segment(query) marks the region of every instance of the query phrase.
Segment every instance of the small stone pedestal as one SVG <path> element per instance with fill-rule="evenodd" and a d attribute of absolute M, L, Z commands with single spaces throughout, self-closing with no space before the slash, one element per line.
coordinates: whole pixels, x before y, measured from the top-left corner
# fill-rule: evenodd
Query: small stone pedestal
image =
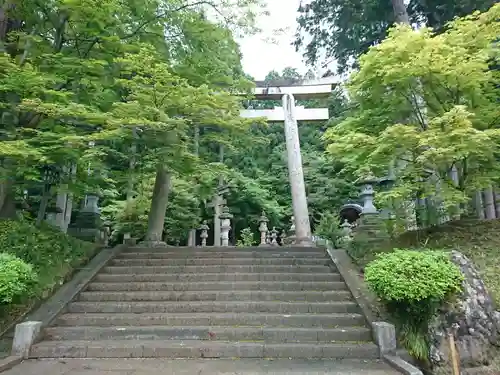
<path fill-rule="evenodd" d="M 199 230 L 201 230 L 200 239 L 201 237 L 201 247 L 205 247 L 207 246 L 207 242 L 208 234 L 209 227 L 206 220 L 205 219 L 201 225 L 200 224 Z"/>

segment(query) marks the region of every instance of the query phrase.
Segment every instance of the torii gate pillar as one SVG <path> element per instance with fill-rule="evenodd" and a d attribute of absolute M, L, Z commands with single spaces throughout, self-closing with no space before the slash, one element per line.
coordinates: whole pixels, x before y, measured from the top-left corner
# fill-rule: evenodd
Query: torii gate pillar
<path fill-rule="evenodd" d="M 311 229 L 304 178 L 300 146 L 296 113 L 295 108 L 295 97 L 291 94 L 284 94 L 282 98 L 284 114 L 285 114 L 285 133 L 288 163 L 289 179 L 291 189 L 293 212 L 295 220 L 295 225 L 296 245 L 301 246 L 313 246 Z"/>

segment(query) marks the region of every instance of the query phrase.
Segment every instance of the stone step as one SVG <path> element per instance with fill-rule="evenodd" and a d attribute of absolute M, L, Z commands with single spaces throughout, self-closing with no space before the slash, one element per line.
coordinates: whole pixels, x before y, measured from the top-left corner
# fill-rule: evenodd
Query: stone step
<path fill-rule="evenodd" d="M 79 301 L 118 301 L 122 302 L 133 301 L 233 301 L 267 301 L 298 302 L 302 301 L 311 302 L 344 301 L 352 301 L 352 294 L 348 291 L 327 291 L 323 292 L 313 291 L 296 291 L 292 292 L 280 291 L 202 291 L 180 292 L 164 292 L 152 291 L 150 292 L 82 292 L 79 297 Z"/>
<path fill-rule="evenodd" d="M 244 266 L 257 266 L 261 265 L 265 266 L 269 265 L 288 266 L 292 265 L 303 266 L 323 266 L 328 265 L 329 260 L 318 258 L 300 258 L 280 257 L 278 258 L 198 258 L 172 259 L 168 258 L 156 259 L 120 259 L 120 258 L 112 260 L 110 264 L 114 266 L 209 266 L 213 265 Z"/>
<path fill-rule="evenodd" d="M 185 252 L 180 250 L 176 252 L 156 252 L 151 250 L 148 252 L 128 252 L 126 251 L 118 254 L 117 258 L 138 259 L 185 259 L 189 258 L 193 259 L 204 258 L 258 258 L 256 259 L 265 258 L 312 258 L 327 259 L 324 251 L 320 252 L 278 252 L 271 250 L 265 252 L 247 251 L 226 251 L 222 252 L 206 251 L 189 251 Z"/>
<path fill-rule="evenodd" d="M 332 273 L 329 267 L 317 265 L 288 265 L 284 266 L 280 265 L 239 265 L 208 265 L 206 266 L 108 266 L 103 269 L 103 273 L 128 274 L 150 274 L 157 273 L 166 274 L 189 273 L 194 273 L 198 274 L 205 273 L 217 273 L 221 274 L 226 273 L 281 273 L 285 272 L 292 273 Z"/>
<path fill-rule="evenodd" d="M 331 359 L 350 358 L 377 359 L 379 355 L 378 347 L 371 343 L 324 343 L 320 344 L 296 343 L 274 344 L 258 342 L 243 342 L 195 340 L 143 340 L 139 341 L 133 340 L 106 340 L 101 341 L 46 341 L 32 346 L 30 358 L 154 358 L 262 358 Z"/>
<path fill-rule="evenodd" d="M 332 328 L 350 326 L 364 326 L 366 323 L 363 315 L 354 313 L 306 314 L 282 314 L 260 313 L 196 313 L 174 314 L 157 313 L 141 314 L 125 314 L 88 313 L 84 314 L 63 314 L 56 319 L 55 325 L 62 326 L 104 326 L 108 327 L 119 326 L 150 326 L 154 325 L 171 326 L 258 326 L 291 327 L 317 327 Z"/>
<path fill-rule="evenodd" d="M 359 313 L 360 309 L 355 302 L 350 301 L 334 302 L 336 301 L 311 303 L 301 302 L 258 302 L 254 301 L 246 302 L 230 302 L 208 301 L 202 301 L 200 302 L 74 302 L 69 304 L 67 309 L 69 313 L 133 313 L 137 314 L 146 313 L 217 313 L 231 312 L 235 313 L 254 312 L 290 314 L 305 313 Z"/>
<path fill-rule="evenodd" d="M 95 282 L 88 285 L 87 290 L 90 291 L 202 291 L 206 290 L 215 291 L 219 290 L 228 291 L 319 291 L 342 290 L 347 290 L 347 285 L 343 282 L 298 282 L 294 281 L 286 282 L 278 282 L 246 281 L 239 282 L 225 281 L 219 281 L 215 282 L 139 282 L 117 283 L 106 282 L 100 283 Z"/>
<path fill-rule="evenodd" d="M 169 274 L 163 274 L 159 273 L 155 274 L 98 274 L 94 280 L 98 282 L 174 282 L 178 281 L 189 282 L 195 282 L 234 281 L 276 281 L 280 282 L 289 281 L 314 282 L 337 281 L 343 281 L 340 273 L 330 273 L 311 274 L 305 273 L 226 273 L 220 274 L 216 273 L 200 274 L 185 273 Z"/>
<path fill-rule="evenodd" d="M 101 327 L 89 326 L 80 326 L 78 327 L 51 327 L 44 330 L 44 339 L 57 341 L 66 340 L 188 340 L 233 341 L 264 341 L 268 343 L 305 342 L 317 343 L 321 342 L 372 341 L 371 330 L 365 327 L 326 328 L 297 328 L 292 330 L 288 328 L 260 327 L 239 327 L 203 326 L 198 327 L 152 326 Z"/>
<path fill-rule="evenodd" d="M 160 253 L 199 254 L 203 253 L 207 254 L 214 253 L 225 253 L 229 252 L 231 253 L 242 252 L 283 254 L 293 254 L 300 253 L 317 254 L 321 256 L 325 256 L 325 249 L 318 247 L 314 248 L 306 247 L 249 247 L 242 248 L 234 247 L 172 247 L 144 248 L 139 246 L 137 247 L 129 247 L 122 250 L 122 253 Z"/>

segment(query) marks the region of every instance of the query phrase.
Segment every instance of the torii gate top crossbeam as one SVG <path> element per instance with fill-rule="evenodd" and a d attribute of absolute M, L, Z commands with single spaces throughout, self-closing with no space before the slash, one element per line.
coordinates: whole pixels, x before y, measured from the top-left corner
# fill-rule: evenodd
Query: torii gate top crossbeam
<path fill-rule="evenodd" d="M 257 81 L 254 90 L 255 99 L 260 100 L 280 100 L 284 94 L 290 94 L 294 95 L 295 99 L 302 100 L 324 98 L 329 97 L 332 91 L 332 86 L 336 82 L 331 78 L 296 82 L 283 80 L 271 82 Z"/>

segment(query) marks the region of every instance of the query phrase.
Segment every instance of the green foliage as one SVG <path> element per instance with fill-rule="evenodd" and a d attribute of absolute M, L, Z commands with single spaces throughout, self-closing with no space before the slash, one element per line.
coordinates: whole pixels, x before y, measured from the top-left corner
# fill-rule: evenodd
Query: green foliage
<path fill-rule="evenodd" d="M 242 72 L 239 48 L 234 38 L 235 33 L 255 31 L 255 16 L 265 11 L 259 0 L 219 0 L 208 2 L 192 2 L 181 0 L 122 2 L 115 0 L 70 2 L 57 0 L 52 2 L 24 2 L 5 13 L 7 27 L 0 30 L 0 139 L 1 175 L 8 177 L 0 181 L 0 215 L 13 217 L 13 209 L 8 215 L 2 209 L 27 190 L 35 211 L 40 207 L 38 216 L 43 219 L 45 213 L 38 195 L 44 190 L 53 203 L 56 190 L 72 193 L 75 203 L 89 190 L 100 191 L 103 205 L 134 197 L 137 181 L 151 173 L 160 163 L 179 176 L 178 180 L 191 184 L 198 167 L 208 164 L 211 155 L 195 156 L 191 145 L 193 124 L 204 129 L 204 138 L 216 143 L 228 140 L 222 133 L 243 132 L 248 123 L 239 118 L 240 101 L 233 93 L 247 91 L 251 85 Z M 184 193 L 179 189 L 173 204 L 190 202 L 187 207 L 177 207 L 176 212 L 190 212 L 194 201 L 196 209 L 200 202 L 191 188 Z M 48 167 L 61 171 L 50 185 L 39 171 Z M 193 222 L 178 215 L 175 219 L 177 224 Z"/>
<path fill-rule="evenodd" d="M 471 259 L 477 268 L 481 277 L 485 282 L 488 289 L 498 306 L 500 306 L 500 278 L 497 277 L 500 272 L 500 239 L 497 234 L 500 229 L 500 220 L 471 220 L 467 220 L 451 222 L 439 226 L 406 233 L 399 237 L 393 240 L 393 244 L 398 247 L 417 249 L 421 248 L 453 250 L 459 251 Z"/>
<path fill-rule="evenodd" d="M 357 65 L 357 58 L 368 51 L 370 47 L 382 42 L 387 35 L 388 28 L 394 24 L 395 16 L 391 0 L 364 1 L 360 0 L 333 0 L 327 1 L 313 0 L 299 7 L 300 14 L 298 20 L 299 28 L 295 44 L 297 48 L 305 48 L 305 56 L 310 63 L 316 63 L 321 59 L 332 60 L 336 61 L 338 70 L 342 72 L 347 72 Z M 443 31 L 448 22 L 457 17 L 467 16 L 477 10 L 484 11 L 495 4 L 496 0 L 438 0 L 428 1 L 410 0 L 406 8 L 412 23 L 424 24 L 438 31 Z"/>
<path fill-rule="evenodd" d="M 458 268 L 451 261 L 446 253 L 441 251 L 425 251 L 401 250 L 397 249 L 393 252 L 381 254 L 365 268 L 365 279 L 369 286 L 383 302 L 398 324 L 410 353 L 420 359 L 426 360 L 428 355 L 427 351 L 423 351 L 422 338 L 426 336 L 429 321 L 434 316 L 441 305 L 460 290 L 463 277 Z"/>
<path fill-rule="evenodd" d="M 247 227 L 240 231 L 240 238 L 237 242 L 236 246 L 241 247 L 250 247 L 254 245 L 254 234 L 252 230 L 252 229 Z"/>
<path fill-rule="evenodd" d="M 21 283 L 16 287 L 19 293 L 14 299 L 0 309 L 0 332 L 23 314 L 29 311 L 39 301 L 47 297 L 58 287 L 70 278 L 75 270 L 87 262 L 97 252 L 97 247 L 93 244 L 84 242 L 64 234 L 57 229 L 44 225 L 36 227 L 26 220 L 17 221 L 9 220 L 0 220 L 0 252 L 3 257 L 16 257 L 29 266 L 21 268 L 25 274 L 25 278 L 27 287 L 23 289 Z M 4 274 L 2 269 L 0 275 Z"/>
<path fill-rule="evenodd" d="M 359 176 L 372 172 L 378 176 L 386 176 L 390 165 L 396 180 L 394 187 L 376 196 L 380 206 L 396 205 L 419 198 L 426 198 L 443 213 L 452 214 L 460 207 L 464 207 L 472 193 L 478 189 L 496 183 L 500 174 L 500 166 L 497 159 L 500 136 L 497 98 L 499 94 L 498 71 L 489 69 L 491 65 L 498 61 L 499 53 L 497 40 L 500 30 L 497 20 L 500 14 L 500 5 L 495 5 L 488 12 L 473 15 L 453 21 L 445 32 L 437 35 L 429 29 L 412 30 L 404 25 L 391 30 L 388 37 L 360 58 L 360 69 L 350 79 L 348 87 L 353 104 L 347 118 L 327 130 L 324 137 L 329 144 L 328 151 L 335 159 L 344 163 L 346 170 Z M 404 209 L 395 206 L 395 213 L 401 215 Z M 450 179 L 453 169 L 457 174 L 457 181 Z"/>
<path fill-rule="evenodd" d="M 340 227 L 340 220 L 338 214 L 334 214 L 329 212 L 322 213 L 318 224 L 315 229 L 315 234 L 328 241 L 335 246 L 342 235 L 342 230 Z"/>
<path fill-rule="evenodd" d="M 95 245 L 78 240 L 62 233 L 58 230 L 45 225 L 40 228 L 35 227 L 26 221 L 0 220 L 0 252 L 14 255 L 33 266 L 34 271 L 39 275 L 39 282 L 37 286 L 37 293 L 42 292 L 46 289 L 50 289 L 62 282 L 67 275 L 73 268 L 78 266 L 89 259 L 95 253 Z"/>
<path fill-rule="evenodd" d="M 33 292 L 33 288 L 37 280 L 37 276 L 31 265 L 28 264 L 21 259 L 11 254 L 5 253 L 0 253 L 0 304 L 8 304 L 17 300 L 21 297 L 29 297 Z"/>

